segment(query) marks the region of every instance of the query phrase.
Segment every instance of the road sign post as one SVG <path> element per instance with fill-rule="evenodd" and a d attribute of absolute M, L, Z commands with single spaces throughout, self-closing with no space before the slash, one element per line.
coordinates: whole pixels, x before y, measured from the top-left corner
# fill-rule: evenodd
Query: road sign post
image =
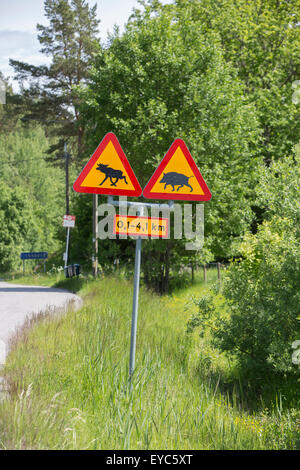
<path fill-rule="evenodd" d="M 138 310 L 139 293 L 140 275 L 141 256 L 142 246 L 142 240 L 139 236 L 136 241 L 135 260 L 134 280 L 133 301 L 132 314 L 131 335 L 130 352 L 129 373 L 129 377 L 131 387 L 132 385 L 132 379 L 134 371 L 135 365 L 136 341 Z"/>
<path fill-rule="evenodd" d="M 64 264 L 64 268 L 66 268 L 68 263 L 68 255 L 69 245 L 70 231 L 70 227 L 67 227 L 67 233 L 66 246 L 66 250 L 64 255 L 64 259 L 65 263 Z"/>
<path fill-rule="evenodd" d="M 98 194 L 93 194 L 93 247 L 92 264 L 93 272 L 93 276 L 97 278 L 98 272 Z"/>
<path fill-rule="evenodd" d="M 127 233 L 131 236 L 137 236 L 136 242 L 135 257 L 134 283 L 132 312 L 131 335 L 130 349 L 129 368 L 129 374 L 130 388 L 132 391 L 132 382 L 135 366 L 136 344 L 137 328 L 139 297 L 140 273 L 142 246 L 142 236 L 140 236 L 136 233 L 130 232 L 132 233 Z M 144 203 L 125 201 L 115 201 L 112 196 L 108 196 L 108 203 L 117 206 L 136 207 L 137 217 L 143 217 L 144 208 L 153 208 L 160 209 L 167 207 L 171 212 L 173 209 L 173 201 L 168 201 L 168 204 Z"/>
<path fill-rule="evenodd" d="M 63 222 L 63 227 L 66 227 L 67 229 L 66 246 L 66 250 L 63 257 L 64 262 L 64 268 L 66 268 L 68 263 L 69 242 L 70 238 L 70 228 L 74 228 L 75 226 L 75 216 L 74 216 L 67 214 L 68 215 L 64 215 Z"/>
<path fill-rule="evenodd" d="M 132 379 L 135 367 L 135 360 L 139 294 L 142 238 L 149 237 L 168 238 L 168 224 L 164 225 L 163 218 L 159 218 L 159 229 L 153 234 L 146 221 L 136 220 L 143 217 L 144 208 L 154 208 L 161 211 L 167 204 L 158 204 L 123 201 L 115 201 L 112 196 L 124 196 L 139 197 L 143 191 L 114 133 L 107 133 L 74 183 L 72 188 L 77 192 L 94 194 L 106 194 L 108 198 L 108 204 L 130 207 L 136 207 L 137 216 L 125 216 L 125 225 L 123 215 L 117 215 L 114 220 L 114 234 L 124 234 L 136 237 L 134 281 L 132 315 L 129 369 L 130 390 L 132 390 Z M 167 207 L 171 212 L 174 208 L 174 200 L 207 201 L 211 199 L 211 194 L 187 147 L 182 139 L 176 139 L 144 189 L 143 194 L 146 199 L 168 199 Z"/>

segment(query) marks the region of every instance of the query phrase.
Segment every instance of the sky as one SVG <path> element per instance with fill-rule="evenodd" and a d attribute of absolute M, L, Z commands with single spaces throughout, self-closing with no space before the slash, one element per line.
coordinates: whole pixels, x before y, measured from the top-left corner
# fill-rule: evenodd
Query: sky
<path fill-rule="evenodd" d="M 37 38 L 36 23 L 47 25 L 47 21 L 44 15 L 44 0 L 0 0 L 0 70 L 6 77 L 10 77 L 10 82 L 13 83 L 13 70 L 9 65 L 10 58 L 36 65 L 47 64 L 49 59 L 39 52 L 40 46 Z M 87 0 L 92 7 L 96 2 L 98 18 L 101 20 L 100 27 L 100 36 L 103 41 L 106 39 L 108 31 L 112 31 L 115 24 L 119 25 L 121 32 L 134 7 L 139 7 L 138 0 Z M 172 0 L 161 0 L 161 3 L 171 3 Z"/>

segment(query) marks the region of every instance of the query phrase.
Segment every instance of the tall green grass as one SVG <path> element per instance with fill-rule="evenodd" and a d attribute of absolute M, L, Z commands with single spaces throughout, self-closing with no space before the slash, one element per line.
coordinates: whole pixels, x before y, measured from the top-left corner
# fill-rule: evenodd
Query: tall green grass
<path fill-rule="evenodd" d="M 262 449 L 267 447 L 260 423 L 235 407 L 220 393 L 217 383 L 204 380 L 197 370 L 197 351 L 191 337 L 185 334 L 186 322 L 191 313 L 192 304 L 187 308 L 189 295 L 205 288 L 200 281 L 184 294 L 178 290 L 172 297 L 159 297 L 142 288 L 140 294 L 140 303 L 138 323 L 136 367 L 131 388 L 128 379 L 128 371 L 132 297 L 132 283 L 117 277 L 82 283 L 80 293 L 85 301 L 84 307 L 75 312 L 71 310 L 63 316 L 45 316 L 32 324 L 28 332 L 24 327 L 19 343 L 10 350 L 4 372 L 11 395 L 0 404 L 0 442 L 2 448 L 13 449 Z"/>

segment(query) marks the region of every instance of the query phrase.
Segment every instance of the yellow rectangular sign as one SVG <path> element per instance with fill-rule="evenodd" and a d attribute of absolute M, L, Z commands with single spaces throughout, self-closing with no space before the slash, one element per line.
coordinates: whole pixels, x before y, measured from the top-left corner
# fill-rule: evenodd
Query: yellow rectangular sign
<path fill-rule="evenodd" d="M 134 216 L 122 215 L 116 214 L 114 218 L 114 234 L 121 234 L 125 235 L 132 236 L 159 238 L 168 238 L 169 225 L 168 224 L 169 221 L 168 218 L 156 218 L 150 217 Z"/>

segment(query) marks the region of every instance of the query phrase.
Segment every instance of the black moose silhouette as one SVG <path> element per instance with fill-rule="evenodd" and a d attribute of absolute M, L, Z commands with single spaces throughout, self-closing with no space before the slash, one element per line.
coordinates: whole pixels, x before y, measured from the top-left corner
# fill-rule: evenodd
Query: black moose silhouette
<path fill-rule="evenodd" d="M 165 183 L 164 188 L 165 190 L 168 185 L 171 185 L 173 189 L 172 188 L 172 192 L 175 191 L 175 186 L 178 186 L 177 191 L 183 187 L 183 186 L 187 186 L 190 188 L 190 192 L 194 191 L 193 190 L 193 188 L 189 183 L 189 178 L 192 178 L 193 176 L 188 177 L 183 174 L 182 174 L 175 172 L 169 172 L 167 173 L 163 173 L 163 177 L 160 181 L 160 183 Z"/>
<path fill-rule="evenodd" d="M 126 177 L 121 170 L 117 170 L 110 167 L 106 164 L 101 164 L 101 163 L 97 166 L 96 170 L 98 170 L 105 174 L 105 178 L 103 180 L 99 185 L 101 185 L 108 179 L 106 178 L 110 178 L 111 186 L 116 186 L 119 180 L 124 180 L 126 184 L 128 184 L 126 178 Z M 115 179 L 115 181 L 112 180 Z"/>

